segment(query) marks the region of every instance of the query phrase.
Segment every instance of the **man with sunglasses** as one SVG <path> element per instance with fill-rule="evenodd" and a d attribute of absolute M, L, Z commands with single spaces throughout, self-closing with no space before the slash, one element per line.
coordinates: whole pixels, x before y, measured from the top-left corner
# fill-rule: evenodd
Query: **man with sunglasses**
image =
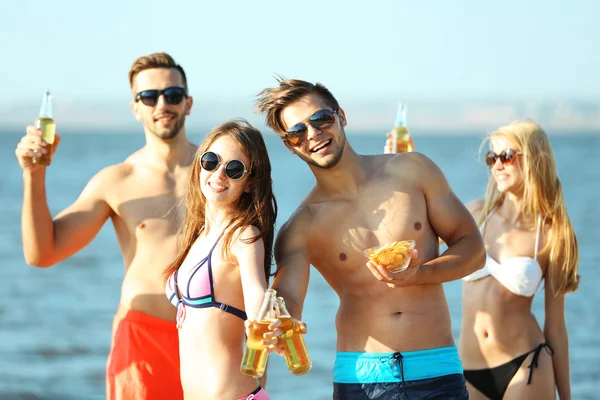
<path fill-rule="evenodd" d="M 194 101 L 188 94 L 186 77 L 183 69 L 167 53 L 156 53 L 136 59 L 131 68 L 129 78 L 133 98 L 131 109 L 135 117 L 144 127 L 146 144 L 121 163 L 103 169 L 91 179 L 76 201 L 52 219 L 46 200 L 45 185 L 46 167 L 31 163 L 33 155 L 46 151 L 47 146 L 36 127 L 29 126 L 15 153 L 23 170 L 24 190 L 22 222 L 24 255 L 28 264 L 40 267 L 52 266 L 84 248 L 96 235 L 107 220 L 112 220 L 124 259 L 125 271 L 119 307 L 114 320 L 112 343 L 108 361 L 106 395 L 108 399 L 183 399 L 179 373 L 178 335 L 175 324 L 176 312 L 164 295 L 164 270 L 176 258 L 178 229 L 183 218 L 183 200 L 196 147 L 187 138 L 184 125 Z M 57 136 L 53 152 L 61 139 Z"/>
<path fill-rule="evenodd" d="M 316 179 L 315 186 L 279 231 L 274 250 L 277 266 L 273 287 L 283 296 L 293 317 L 300 319 L 308 286 L 310 265 L 316 268 L 339 296 L 340 304 L 336 317 L 337 353 L 334 368 L 334 399 L 464 399 L 468 398 L 462 367 L 452 335 L 449 311 L 441 283 L 458 279 L 482 267 L 486 258 L 482 238 L 470 213 L 454 194 L 441 171 L 430 159 L 416 152 L 362 156 L 356 153 L 350 144 L 344 130 L 348 122 L 345 113 L 326 86 L 298 80 L 282 80 L 278 87 L 265 89 L 258 95 L 257 109 L 266 115 L 266 122 L 281 138 L 289 150 L 307 163 Z M 409 267 L 401 272 L 391 273 L 383 266 L 368 262 L 364 254 L 365 249 L 405 240 L 417 241 Z M 449 245 L 447 251 L 439 255 L 438 235 Z"/>

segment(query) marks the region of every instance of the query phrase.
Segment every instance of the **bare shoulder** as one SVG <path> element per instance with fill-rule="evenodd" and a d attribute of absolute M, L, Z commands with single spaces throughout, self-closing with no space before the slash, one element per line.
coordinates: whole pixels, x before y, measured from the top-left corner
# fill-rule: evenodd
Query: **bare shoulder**
<path fill-rule="evenodd" d="M 476 220 L 480 216 L 484 209 L 485 201 L 484 199 L 474 199 L 476 200 L 472 200 L 465 204 L 466 207 L 473 216 Z"/>
<path fill-rule="evenodd" d="M 92 180 L 97 181 L 102 188 L 110 191 L 110 189 L 121 190 L 128 187 L 135 180 L 140 164 L 143 164 L 142 150 L 138 150 L 127 157 L 123 162 L 111 165 L 103 169 L 94 176 Z M 128 185 L 124 187 L 123 185 Z"/>
<path fill-rule="evenodd" d="M 399 182 L 411 182 L 425 189 L 429 188 L 440 189 L 449 186 L 443 173 L 437 164 L 424 154 L 417 152 L 408 152 L 399 154 L 376 156 L 379 157 L 385 157 L 375 163 L 377 169 L 380 163 L 386 175 L 395 179 Z"/>
<path fill-rule="evenodd" d="M 261 234 L 260 229 L 255 226 L 251 225 L 246 225 L 248 226 L 241 227 L 237 229 L 233 236 L 234 240 L 233 244 L 233 248 L 234 252 L 245 248 L 259 245 L 262 246 L 262 238 L 255 240 L 258 236 L 259 238 Z"/>
<path fill-rule="evenodd" d="M 110 192 L 121 182 L 133 173 L 133 165 L 125 163 L 121 163 L 119 164 L 115 164 L 104 168 L 94 175 L 90 180 L 86 186 L 85 191 L 90 191 L 102 193 L 106 193 Z"/>
<path fill-rule="evenodd" d="M 378 157 L 386 157 L 381 159 L 385 168 L 389 173 L 397 175 L 400 174 L 404 175 L 408 173 L 413 174 L 416 172 L 441 172 L 438 166 L 430 158 L 423 154 L 418 152 L 409 152 L 400 154 L 377 156 Z"/>
<path fill-rule="evenodd" d="M 312 220 L 313 214 L 310 205 L 306 203 L 304 203 L 299 206 L 289 218 L 282 226 L 279 231 L 278 236 L 282 235 L 299 234 L 308 230 L 312 224 Z"/>
<path fill-rule="evenodd" d="M 312 213 L 307 205 L 301 205 L 279 229 L 275 242 L 276 256 L 277 254 L 277 249 L 280 249 L 294 247 L 302 247 L 304 243 L 312 225 Z"/>

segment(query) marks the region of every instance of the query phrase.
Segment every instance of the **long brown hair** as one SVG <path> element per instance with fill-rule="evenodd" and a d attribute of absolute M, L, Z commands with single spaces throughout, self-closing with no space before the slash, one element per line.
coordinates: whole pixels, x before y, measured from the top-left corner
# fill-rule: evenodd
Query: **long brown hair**
<path fill-rule="evenodd" d="M 500 128 L 487 137 L 483 145 L 495 137 L 503 137 L 515 143 L 522 154 L 518 160 L 524 178 L 523 193 L 523 200 L 519 211 L 521 215 L 534 217 L 541 216 L 542 224 L 550 226 L 548 239 L 541 251 L 550 251 L 550 262 L 549 279 L 556 297 L 577 290 L 579 282 L 578 267 L 578 242 L 567 212 L 561 183 L 558 177 L 555 158 L 548 136 L 542 128 L 530 119 L 516 121 Z M 479 223 L 483 224 L 492 210 L 502 204 L 505 198 L 505 194 L 498 191 L 495 179 L 491 176 L 487 186 L 485 204 Z"/>
<path fill-rule="evenodd" d="M 257 236 L 247 239 L 245 243 L 253 243 L 262 237 L 264 244 L 264 268 L 267 284 L 271 275 L 272 257 L 272 249 L 274 237 L 274 227 L 277 214 L 277 205 L 272 189 L 271 166 L 265 143 L 261 132 L 243 119 L 236 119 L 225 122 L 213 129 L 199 147 L 194 157 L 186 198 L 184 222 L 182 228 L 183 237 L 180 249 L 176 258 L 166 270 L 164 274 L 166 279 L 180 267 L 193 244 L 206 227 L 206 199 L 200 188 L 200 157 L 219 138 L 223 136 L 229 136 L 239 143 L 250 160 L 248 183 L 249 193 L 244 192 L 236 203 L 237 207 L 231 212 L 229 224 L 223 237 L 222 251 L 224 259 L 236 266 L 238 262 L 231 252 L 231 245 L 235 239 L 234 235 L 239 234 L 242 228 L 252 225 L 258 228 L 260 232 Z"/>

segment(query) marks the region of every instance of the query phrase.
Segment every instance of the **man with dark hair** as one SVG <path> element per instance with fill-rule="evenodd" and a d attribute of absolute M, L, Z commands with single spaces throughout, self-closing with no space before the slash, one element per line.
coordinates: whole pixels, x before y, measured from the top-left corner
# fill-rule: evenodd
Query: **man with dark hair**
<path fill-rule="evenodd" d="M 337 339 L 337 354 L 334 367 L 334 399 L 468 399 L 462 367 L 452 335 L 449 311 L 441 283 L 460 278 L 482 267 L 486 259 L 482 239 L 472 216 L 452 191 L 441 171 L 428 157 L 416 152 L 367 156 L 357 154 L 349 143 L 344 130 L 348 122 L 345 113 L 326 86 L 298 80 L 282 80 L 278 87 L 265 89 L 258 96 L 258 110 L 266 114 L 267 125 L 274 129 L 289 150 L 307 163 L 316 179 L 316 184 L 278 233 L 274 251 L 278 267 L 273 286 L 285 300 L 293 317 L 300 319 L 308 285 L 310 264 L 315 267 L 339 296 L 340 304 L 336 317 Z M 368 248 L 410 241 L 416 241 L 416 249 L 399 256 L 412 259 L 406 271 L 391 273 L 381 261 L 368 261 L 363 252 Z M 438 236 L 448 244 L 448 250 L 439 255 Z"/>
<path fill-rule="evenodd" d="M 155 53 L 138 59 L 133 63 L 129 76 L 132 93 L 131 111 L 144 128 L 146 144 L 121 163 L 104 168 L 91 179 L 73 204 L 52 218 L 46 199 L 45 182 L 46 168 L 33 162 L 35 156 L 50 151 L 55 152 L 60 141 L 59 135 L 51 148 L 41 138 L 41 132 L 32 126 L 27 127 L 27 133 L 17 146 L 16 155 L 23 170 L 24 194 L 22 217 L 23 250 L 27 264 L 43 268 L 49 267 L 71 256 L 89 244 L 108 219 L 112 221 L 123 256 L 125 267 L 119 308 L 114 319 L 112 343 L 107 365 L 107 398 L 132 400 L 145 399 L 183 399 L 179 373 L 178 335 L 175 324 L 176 310 L 165 297 L 163 271 L 176 258 L 178 230 L 183 218 L 183 200 L 196 147 L 187 139 L 184 124 L 194 102 L 188 93 L 184 70 L 167 53 Z"/>

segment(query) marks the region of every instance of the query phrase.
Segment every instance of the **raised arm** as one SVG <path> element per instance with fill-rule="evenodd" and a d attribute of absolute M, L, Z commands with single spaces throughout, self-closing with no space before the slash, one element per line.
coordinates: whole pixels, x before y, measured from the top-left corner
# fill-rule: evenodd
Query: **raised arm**
<path fill-rule="evenodd" d="M 549 281 L 545 282 L 545 308 L 544 335 L 547 342 L 554 350 L 553 363 L 554 374 L 560 400 L 571 400 L 570 376 L 568 335 L 565 321 L 564 302 L 564 296 L 560 295 L 556 297 Z"/>
<path fill-rule="evenodd" d="M 288 222 L 281 227 L 275 242 L 274 254 L 277 266 L 277 272 L 272 286 L 285 300 L 288 310 L 294 318 L 301 320 L 304 301 L 308 287 L 310 271 L 310 266 L 308 256 L 307 237 L 304 227 L 304 218 L 307 218 L 308 210 L 301 210 L 296 212 Z"/>
<path fill-rule="evenodd" d="M 422 172 L 422 188 L 426 200 L 428 217 L 433 229 L 448 246 L 447 250 L 440 256 L 422 265 L 420 269 L 421 273 L 419 279 L 423 283 L 440 283 L 459 279 L 482 267 L 485 262 L 485 251 L 482 237 L 476 224 L 470 212 L 454 194 L 441 170 L 429 159 L 423 155 L 413 154 Z M 474 212 L 478 203 L 474 203 L 472 207 Z"/>
<path fill-rule="evenodd" d="M 35 128 L 29 126 L 27 135 L 22 138 L 15 152 L 18 160 L 23 170 L 23 178 L 24 188 L 22 214 L 22 237 L 25 260 L 28 264 L 39 267 L 48 267 L 70 256 L 88 244 L 98 232 L 112 212 L 110 207 L 104 200 L 104 194 L 107 188 L 106 184 L 110 179 L 111 170 L 106 169 L 99 173 L 90 181 L 76 201 L 53 219 L 47 203 L 45 182 L 46 168 L 32 163 L 33 151 L 41 149 L 40 138 Z"/>

